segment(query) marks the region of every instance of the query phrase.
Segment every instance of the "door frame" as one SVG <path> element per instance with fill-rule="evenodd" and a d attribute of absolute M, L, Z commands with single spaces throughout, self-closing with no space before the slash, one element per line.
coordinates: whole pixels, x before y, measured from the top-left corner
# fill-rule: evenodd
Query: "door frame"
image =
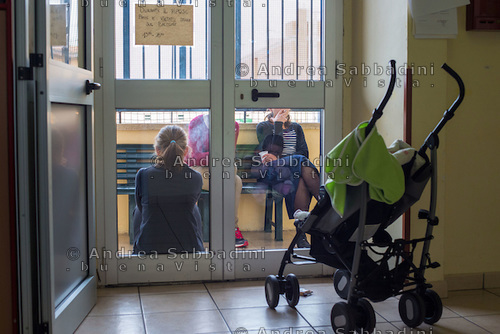
<path fill-rule="evenodd" d="M 222 138 L 217 137 L 222 133 L 222 98 L 212 87 L 217 86 L 222 87 L 222 77 L 213 68 L 222 68 L 222 51 L 219 47 L 222 43 L 222 6 L 210 6 L 207 21 L 210 43 L 207 54 L 208 80 L 115 80 L 115 27 L 114 23 L 115 3 L 110 0 L 107 6 L 95 6 L 95 30 L 103 33 L 96 35 L 94 61 L 100 68 L 98 72 L 104 88 L 96 95 L 96 124 L 97 140 L 101 140 L 104 144 L 97 148 L 96 154 L 97 176 L 97 248 L 101 255 L 111 250 L 111 257 L 102 256 L 98 261 L 97 267 L 101 280 L 100 284 L 105 285 L 131 284 L 144 282 L 144 274 L 135 269 L 143 265 L 148 270 L 158 264 L 172 265 L 173 271 L 158 272 L 152 271 L 153 278 L 146 280 L 153 282 L 201 280 L 221 280 L 223 260 L 215 256 L 196 258 L 179 258 L 170 259 L 159 253 L 158 258 L 120 257 L 115 256 L 118 251 L 116 197 L 116 108 L 147 108 L 156 109 L 162 107 L 162 100 L 184 100 L 189 102 L 171 105 L 167 108 L 200 109 L 210 109 L 211 124 L 210 129 L 210 151 L 212 156 L 222 156 Z M 222 222 L 223 203 L 216 199 L 222 196 L 222 180 L 212 179 L 210 185 L 210 249 L 215 251 L 222 248 L 222 235 L 216 232 Z M 147 104 L 138 104 L 131 96 L 149 96 Z M 222 175 L 222 166 L 211 167 L 211 174 Z M 157 89 L 162 89 L 161 99 L 150 92 Z M 183 269 L 176 272 L 176 261 L 182 262 Z M 142 87 L 133 86 L 140 82 Z M 211 270 L 211 266 L 215 266 L 216 270 Z"/>
<path fill-rule="evenodd" d="M 235 108 L 247 107 L 252 108 L 257 108 L 265 106 L 305 108 L 319 108 L 323 109 L 320 132 L 322 136 L 320 152 L 321 158 L 342 139 L 342 78 L 336 75 L 336 64 L 341 62 L 343 58 L 343 0 L 324 0 L 323 27 L 325 41 L 324 58 L 324 66 L 326 70 L 323 88 L 319 87 L 322 81 L 314 81 L 318 85 L 313 88 L 309 87 L 306 81 L 297 81 L 292 89 L 286 81 L 277 81 L 277 88 L 262 87 L 267 91 L 278 91 L 281 87 L 280 98 L 286 99 L 288 105 L 282 106 L 278 99 L 262 102 L 249 102 L 250 86 L 243 84 L 249 80 L 235 79 L 235 51 L 235 43 L 234 34 L 224 34 L 224 103 L 223 124 L 234 124 L 234 114 Z M 224 266 L 224 279 L 235 279 L 264 277 L 277 271 L 285 250 L 281 249 L 265 250 L 265 260 L 262 256 L 250 257 L 246 256 L 234 257 L 228 257 Z M 333 274 L 333 268 L 320 264 L 316 264 L 309 266 L 293 268 L 294 273 L 308 275 L 326 275 Z M 234 249 L 234 225 L 225 224 L 223 232 L 224 238 L 224 246 L 226 250 Z M 235 171 L 227 167 L 225 172 L 231 173 L 231 178 L 224 180 L 224 202 L 234 197 L 234 186 L 231 182 Z M 231 136 L 225 136 L 223 146 L 223 156 L 234 160 L 234 142 Z M 235 17 L 234 8 L 223 6 L 225 11 L 224 16 L 224 27 L 235 27 Z M 323 98 L 317 105 L 304 105 L 299 97 L 306 92 L 313 92 L 313 96 Z M 234 221 L 234 205 L 230 205 L 224 209 L 224 221 Z M 243 102 L 237 101 L 236 97 L 243 93 L 245 97 Z M 323 181 L 326 175 L 323 168 L 320 176 Z M 307 255 L 305 250 L 297 253 Z M 253 80 L 259 84 L 262 80 Z M 331 37 L 326 41 L 326 35 Z"/>
<path fill-rule="evenodd" d="M 123 107 L 139 106 L 127 93 L 133 90 L 134 79 L 115 83 L 114 10 L 114 2 L 104 7 L 96 6 L 96 21 L 95 30 L 102 33 L 96 34 L 96 45 L 95 62 L 99 67 L 103 88 L 96 96 L 96 139 L 105 144 L 96 148 L 97 181 L 97 249 L 103 252 L 110 249 L 109 245 L 118 245 L 116 222 L 116 127 L 115 108 L 119 105 Z M 234 7 L 224 1 L 219 5 L 211 7 L 208 24 L 210 28 L 209 76 L 206 82 L 166 81 L 159 83 L 159 87 L 170 87 L 162 92 L 175 91 L 171 96 L 177 98 L 190 98 L 182 89 L 172 90 L 173 86 L 190 84 L 201 89 L 208 82 L 210 86 L 210 95 L 200 94 L 203 98 L 193 99 L 192 108 L 207 107 L 202 105 L 203 101 L 210 97 L 211 132 L 210 149 L 212 156 L 224 157 L 234 161 L 234 119 L 235 104 L 234 45 L 234 34 L 227 33 L 228 27 L 234 27 Z M 326 72 L 325 79 L 330 81 L 331 85 L 322 91 L 324 110 L 320 132 L 329 136 L 323 136 L 321 151 L 322 156 L 342 139 L 342 78 L 336 76 L 336 66 L 343 58 L 342 38 L 343 34 L 343 0 L 324 0 L 324 17 L 328 17 L 324 22 L 325 35 L 333 36 L 330 43 L 325 43 L 324 55 Z M 210 170 L 212 175 L 230 175 L 225 179 L 212 179 L 210 187 L 211 206 L 210 215 L 210 249 L 228 252 L 234 250 L 234 183 L 234 168 L 218 164 Z M 248 261 L 228 255 L 221 258 L 213 257 L 210 262 L 218 268 L 202 280 L 230 280 L 243 277 L 248 277 L 248 273 L 239 272 L 235 275 L 235 268 L 243 268 L 243 261 Z M 138 283 L 136 278 L 120 279 L 119 269 L 120 261 L 113 257 L 99 260 L 98 269 L 103 285 Z M 333 269 L 323 265 L 319 265 L 314 274 L 330 274 Z M 273 250 L 269 257 L 275 262 L 283 255 L 283 250 Z M 201 280 L 198 276 L 182 275 L 179 280 Z M 149 107 L 157 105 L 158 101 L 148 99 Z M 150 92 L 154 80 L 147 80 L 149 87 Z M 256 265 L 259 269 L 263 264 L 258 259 Z M 185 263 L 189 267 L 193 267 L 194 261 Z M 131 259 L 132 266 L 137 265 L 137 261 Z M 118 93 L 117 86 L 124 90 Z M 262 273 L 257 273 L 256 277 L 262 277 Z M 154 264 L 152 260 L 145 265 Z M 221 87 L 221 91 L 214 87 Z"/>
<path fill-rule="evenodd" d="M 25 80 L 18 80 L 17 74 L 15 78 L 14 100 L 15 116 L 15 144 L 17 207 L 16 217 L 18 240 L 17 244 L 18 254 L 18 266 L 19 278 L 18 291 L 19 301 L 18 306 L 20 317 L 19 329 L 24 333 L 34 333 L 38 325 L 41 321 L 40 312 L 35 312 L 38 304 L 39 289 L 36 283 L 38 279 L 36 272 L 36 230 L 31 223 L 36 217 L 35 207 L 34 172 L 34 160 L 35 154 L 33 145 L 35 141 L 32 135 L 33 127 L 33 116 L 35 112 L 35 85 L 33 81 Z M 29 39 L 34 37 L 34 2 L 16 0 L 13 7 L 15 8 L 13 21 L 15 34 L 14 43 L 14 68 L 16 75 L 19 67 L 30 67 L 29 54 L 34 52 L 34 43 Z"/>

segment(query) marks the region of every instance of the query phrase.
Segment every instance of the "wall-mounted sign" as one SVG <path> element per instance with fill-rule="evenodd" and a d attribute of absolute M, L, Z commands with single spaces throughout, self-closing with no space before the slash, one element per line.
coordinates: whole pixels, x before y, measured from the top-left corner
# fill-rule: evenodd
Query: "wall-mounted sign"
<path fill-rule="evenodd" d="M 193 45 L 193 5 L 159 5 L 151 4 L 145 5 L 136 4 L 135 9 L 135 31 L 136 45 L 181 45 L 188 46 Z"/>

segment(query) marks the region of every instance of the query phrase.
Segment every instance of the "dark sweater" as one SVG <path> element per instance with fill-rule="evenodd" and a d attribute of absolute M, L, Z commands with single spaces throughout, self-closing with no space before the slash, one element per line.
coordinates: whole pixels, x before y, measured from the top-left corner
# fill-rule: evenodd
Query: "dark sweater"
<path fill-rule="evenodd" d="M 277 157 L 283 156 L 283 135 L 284 131 L 288 131 L 295 130 L 296 134 L 295 154 L 302 155 L 308 158 L 308 149 L 303 130 L 299 123 L 292 122 L 288 128 L 283 129 L 283 122 L 277 122 L 273 123 L 269 121 L 265 121 L 258 124 L 256 130 L 259 143 L 258 151 L 267 151 Z"/>
<path fill-rule="evenodd" d="M 192 252 L 194 250 L 199 251 L 203 250 L 201 218 L 198 208 L 196 204 L 201 193 L 202 185 L 202 178 L 199 173 L 186 166 L 181 171 L 167 175 L 166 169 L 153 167 L 140 169 L 136 176 L 136 189 L 135 193 L 136 203 L 136 209 L 134 215 L 134 252 L 139 251 L 165 253 L 176 253 L 184 251 Z"/>

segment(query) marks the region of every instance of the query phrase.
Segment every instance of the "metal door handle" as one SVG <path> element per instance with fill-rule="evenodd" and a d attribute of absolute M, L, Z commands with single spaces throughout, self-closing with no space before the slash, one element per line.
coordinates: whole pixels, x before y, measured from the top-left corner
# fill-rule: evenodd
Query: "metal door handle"
<path fill-rule="evenodd" d="M 251 93 L 252 93 L 252 101 L 256 102 L 257 100 L 258 102 L 259 97 L 272 98 L 278 98 L 280 97 L 280 93 L 258 93 L 260 92 L 256 89 L 253 89 Z"/>
<path fill-rule="evenodd" d="M 86 87 L 85 85 L 86 93 L 87 95 L 91 94 L 94 90 L 99 90 L 101 88 L 101 84 L 99 83 L 91 82 L 88 80 L 86 80 Z"/>

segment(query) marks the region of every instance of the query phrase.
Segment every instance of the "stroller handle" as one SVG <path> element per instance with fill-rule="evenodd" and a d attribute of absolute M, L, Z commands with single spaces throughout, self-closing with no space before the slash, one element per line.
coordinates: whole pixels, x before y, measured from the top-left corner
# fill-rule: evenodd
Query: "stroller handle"
<path fill-rule="evenodd" d="M 440 67 L 443 69 L 451 76 L 456 80 L 459 87 L 459 95 L 449 108 L 445 112 L 442 118 L 438 124 L 435 128 L 429 135 L 420 149 L 418 153 L 422 156 L 426 156 L 425 155 L 427 148 L 438 147 L 439 141 L 437 136 L 447 122 L 449 120 L 454 117 L 454 113 L 463 101 L 465 93 L 465 87 L 463 82 L 460 76 L 450 67 L 445 63 Z"/>
<path fill-rule="evenodd" d="M 442 68 L 457 81 L 459 88 L 459 95 L 447 112 L 449 112 L 452 114 L 450 118 L 453 117 L 454 113 L 459 106 L 462 102 L 464 98 L 465 92 L 465 87 L 463 82 L 460 76 L 450 67 L 445 63 L 440 67 Z"/>
<path fill-rule="evenodd" d="M 390 81 L 389 86 L 385 95 L 377 108 L 373 110 L 371 119 L 365 130 L 365 137 L 367 137 L 370 132 L 378 119 L 383 115 L 383 111 L 388 101 L 391 96 L 395 86 L 396 76 L 396 60 L 390 60 L 391 72 L 391 77 Z"/>

